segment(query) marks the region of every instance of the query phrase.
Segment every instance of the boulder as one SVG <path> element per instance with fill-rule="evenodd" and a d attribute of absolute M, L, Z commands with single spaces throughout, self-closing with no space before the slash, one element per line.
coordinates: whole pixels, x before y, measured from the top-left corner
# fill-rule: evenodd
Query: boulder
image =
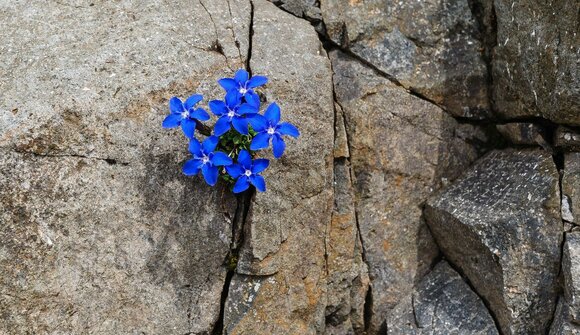
<path fill-rule="evenodd" d="M 365 260 L 368 266 L 372 285 L 371 302 L 367 307 L 369 320 L 367 326 L 369 333 L 378 332 L 389 310 L 413 289 L 413 284 L 427 272 L 438 251 L 422 219 L 421 204 L 437 189 L 457 176 L 478 157 L 478 151 L 464 139 L 457 137 L 459 124 L 437 106 L 409 94 L 405 90 L 379 75 L 373 70 L 339 51 L 331 51 L 330 56 L 333 67 L 336 99 L 344 115 L 353 179 L 357 217 Z"/>
<path fill-rule="evenodd" d="M 562 269 L 564 278 L 564 288 L 566 304 L 569 306 L 571 322 L 572 321 L 580 325 L 580 232 L 566 233 L 566 240 L 563 251 Z"/>
<path fill-rule="evenodd" d="M 551 155 L 541 150 L 519 150 L 509 149 L 504 151 L 493 151 L 477 162 L 467 173 L 445 190 L 428 201 L 425 210 L 425 217 L 442 253 L 465 274 L 478 294 L 484 299 L 497 319 L 503 334 L 538 334 L 546 332 L 556 303 L 563 225 L 560 217 L 559 176 Z"/>
<path fill-rule="evenodd" d="M 187 158 L 187 142 L 180 130 L 162 130 L 161 123 L 168 112 L 167 101 L 173 95 L 184 97 L 196 91 L 215 98 L 222 94 L 214 81 L 245 64 L 249 44 L 250 2 L 215 1 L 210 7 L 201 2 L 178 1 L 167 3 L 96 2 L 55 3 L 33 1 L 25 3 L 4 3 L 0 5 L 0 90 L 0 242 L 0 333 L 5 334 L 160 334 L 210 333 L 219 318 L 220 300 L 226 272 L 222 264 L 229 250 L 232 227 L 226 214 L 236 204 L 230 197 L 222 198 L 223 190 L 209 188 L 200 177 L 188 178 L 181 174 L 181 163 Z"/>
<path fill-rule="evenodd" d="M 453 1 L 445 0 L 423 1 L 419 0 L 403 1 L 389 0 L 381 1 L 321 0 L 322 16 L 330 39 L 393 78 L 407 89 L 436 103 L 454 115 L 462 117 L 480 119 L 491 116 L 488 95 L 488 72 L 483 53 L 484 47 L 481 41 L 481 33 L 467 1 Z"/>
<path fill-rule="evenodd" d="M 497 23 L 497 44 L 494 49 L 493 64 L 493 95 L 498 115 L 503 118 L 508 119 L 527 117 L 541 117 L 561 124 L 580 125 L 580 75 L 578 71 L 578 56 L 580 41 L 577 25 L 578 21 L 577 10 L 580 5 L 580 0 L 540 2 L 532 0 L 523 0 L 515 2 L 510 0 L 494 0 Z"/>
<path fill-rule="evenodd" d="M 401 301 L 393 311 L 387 321 L 387 335 L 419 335 L 423 334 L 438 335 L 464 334 L 477 335 L 495 335 L 499 334 L 492 317 L 482 301 L 470 288 L 464 281 L 445 261 L 440 261 L 434 269 L 419 282 L 413 293 Z"/>
<path fill-rule="evenodd" d="M 570 319 L 571 318 L 570 314 L 571 310 L 570 307 L 562 297 L 561 297 L 558 303 L 552 324 L 550 328 L 549 335 L 580 335 L 580 325 L 571 322 Z"/>

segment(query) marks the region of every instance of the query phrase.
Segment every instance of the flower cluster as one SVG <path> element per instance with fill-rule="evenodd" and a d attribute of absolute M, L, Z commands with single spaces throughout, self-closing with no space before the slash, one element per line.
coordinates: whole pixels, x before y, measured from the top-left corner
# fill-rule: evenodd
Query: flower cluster
<path fill-rule="evenodd" d="M 197 175 L 200 171 L 208 185 L 214 186 L 220 177 L 233 186 L 233 193 L 246 191 L 252 184 L 260 193 L 266 190 L 265 179 L 260 175 L 269 165 L 269 159 L 255 158 L 257 151 L 268 148 L 271 142 L 274 157 L 279 158 L 283 155 L 286 145 L 282 136 L 299 137 L 299 131 L 294 125 L 281 121 L 280 108 L 275 102 L 270 104 L 262 114 L 260 114 L 260 98 L 255 89 L 267 83 L 268 79 L 263 76 L 250 76 L 246 70 L 240 68 L 233 78 L 223 78 L 217 81 L 226 92 L 223 100 L 213 100 L 209 102 L 209 109 L 218 118 L 212 130 L 202 123 L 211 119 L 205 109 L 196 106 L 204 99 L 202 95 L 194 94 L 184 101 L 172 96 L 169 102 L 170 113 L 161 124 L 165 128 L 180 127 L 189 140 L 189 151 L 194 156 L 183 164 L 183 173 L 189 176 Z M 203 135 L 207 136 L 201 143 L 195 133 L 196 128 Z"/>

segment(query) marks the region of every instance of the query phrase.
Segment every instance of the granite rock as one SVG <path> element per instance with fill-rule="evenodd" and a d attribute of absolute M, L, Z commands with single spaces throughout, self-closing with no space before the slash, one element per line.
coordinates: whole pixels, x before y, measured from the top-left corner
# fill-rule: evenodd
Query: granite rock
<path fill-rule="evenodd" d="M 570 307 L 562 297 L 560 297 L 556 310 L 552 324 L 550 330 L 549 335 L 580 335 L 580 325 L 570 322 L 570 314 L 571 310 Z"/>
<path fill-rule="evenodd" d="M 29 1 L 0 3 L 0 90 L 0 242 L 0 334 L 63 334 L 88 333 L 113 334 L 153 333 L 176 334 L 210 332 L 219 318 L 221 294 L 227 270 L 221 265 L 229 250 L 231 226 L 226 214 L 236 201 L 222 197 L 223 190 L 206 187 L 200 178 L 185 178 L 180 170 L 187 153 L 187 143 L 179 130 L 163 130 L 160 125 L 167 112 L 167 99 L 173 95 L 183 96 L 196 91 L 217 97 L 216 78 L 231 74 L 246 61 L 251 14 L 249 1 L 214 1 L 210 7 L 201 2 L 139 3 L 128 1 L 104 2 L 57 2 Z"/>
<path fill-rule="evenodd" d="M 564 169 L 562 179 L 562 218 L 570 223 L 580 224 L 580 152 L 576 153 L 568 153 L 564 155 Z"/>
<path fill-rule="evenodd" d="M 343 48 L 347 48 L 355 54 L 381 71 L 393 77 L 406 88 L 440 105 L 455 116 L 480 119 L 491 116 L 488 95 L 488 72 L 483 53 L 484 48 L 480 39 L 481 33 L 467 1 L 432 0 L 428 1 L 415 0 L 409 1 L 391 1 L 321 0 L 322 14 L 329 38 Z"/>
<path fill-rule="evenodd" d="M 580 77 L 578 63 L 578 54 L 580 50 L 580 34 L 578 34 L 578 16 L 577 10 L 580 5 L 580 0 L 539 2 L 532 0 L 513 1 L 509 0 L 495 0 L 494 4 L 497 21 L 497 44 L 494 49 L 493 64 L 493 95 L 498 116 L 508 119 L 527 117 L 541 117 L 561 124 L 580 125 Z"/>
<path fill-rule="evenodd" d="M 493 319 L 484 304 L 463 280 L 446 262 L 442 261 L 427 275 L 419 283 L 412 294 L 405 298 L 393 311 L 387 321 L 387 335 L 419 335 L 423 334 L 438 335 L 466 334 L 475 335 L 495 335 L 499 334 Z"/>
<path fill-rule="evenodd" d="M 580 325 L 580 232 L 573 232 L 571 233 L 567 233 L 564 247 L 562 264 L 562 268 L 564 279 L 564 289 L 566 302 L 570 310 L 570 320 Z"/>
<path fill-rule="evenodd" d="M 514 145 L 530 145 L 541 146 L 542 148 L 549 149 L 550 145 L 546 138 L 546 130 L 539 125 L 533 123 L 523 122 L 515 122 L 511 123 L 501 124 L 496 125 L 498 132 Z"/>
<path fill-rule="evenodd" d="M 368 67 L 338 51 L 332 51 L 330 55 L 333 67 L 336 98 L 344 114 L 355 193 L 356 210 L 362 243 L 372 285 L 372 306 L 367 307 L 369 311 L 368 331 L 372 334 L 379 331 L 388 311 L 413 289 L 413 284 L 427 272 L 438 251 L 423 221 L 421 205 L 433 191 L 454 178 L 478 157 L 478 152 L 463 139 L 456 137 L 458 123 L 437 106 L 409 94 Z"/>
<path fill-rule="evenodd" d="M 537 334 L 546 332 L 556 303 L 563 225 L 560 218 L 559 175 L 550 154 L 540 150 L 520 150 L 509 149 L 504 151 L 494 151 L 482 158 L 461 178 L 445 190 L 428 201 L 425 210 L 425 216 L 442 253 L 466 275 L 479 295 L 486 300 L 504 334 Z"/>
<path fill-rule="evenodd" d="M 568 127 L 563 126 L 559 126 L 556 130 L 554 136 L 554 144 L 565 151 L 580 152 L 580 131 L 576 129 Z"/>

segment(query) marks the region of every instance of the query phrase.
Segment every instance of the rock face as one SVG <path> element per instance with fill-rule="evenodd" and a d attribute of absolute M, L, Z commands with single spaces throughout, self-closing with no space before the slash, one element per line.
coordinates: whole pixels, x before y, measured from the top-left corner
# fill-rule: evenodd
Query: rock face
<path fill-rule="evenodd" d="M 558 123 L 580 125 L 580 76 L 578 72 L 578 55 L 580 44 L 577 22 L 577 10 L 580 5 L 579 0 L 547 2 L 540 3 L 532 0 L 515 1 L 503 0 L 494 0 L 497 21 L 497 45 L 494 50 L 493 65 L 493 96 L 500 116 L 507 118 L 515 118 L 536 116 L 546 118 Z"/>
<path fill-rule="evenodd" d="M 570 223 L 580 224 L 580 152 L 575 153 L 569 153 L 565 155 L 564 162 L 565 166 L 562 181 L 562 218 Z"/>
<path fill-rule="evenodd" d="M 372 299 L 370 327 L 370 333 L 377 332 L 389 311 L 397 304 L 400 299 L 412 290 L 413 285 L 428 269 L 438 252 L 423 221 L 420 204 L 427 199 L 431 192 L 447 180 L 456 176 L 478 156 L 476 150 L 462 139 L 455 137 L 458 124 L 437 106 L 410 95 L 402 89 L 358 62 L 334 50 L 330 55 L 335 74 L 334 78 L 336 98 L 344 114 L 354 178 L 357 217 L 363 246 L 372 284 Z"/>
<path fill-rule="evenodd" d="M 317 334 L 324 330 L 324 317 L 327 297 L 325 251 L 326 230 L 331 222 L 333 186 L 333 139 L 334 113 L 332 91 L 332 74 L 329 61 L 313 27 L 303 20 L 296 18 L 264 0 L 253 1 L 253 37 L 250 67 L 254 73 L 266 75 L 271 79 L 264 92 L 267 102 L 276 100 L 281 106 L 283 119 L 296 124 L 302 133 L 298 141 L 290 140 L 283 158 L 274 162 L 264 175 L 267 181 L 268 192 L 257 194 L 248 215 L 244 244 L 240 253 L 240 260 L 231 284 L 224 315 L 224 334 Z"/>
<path fill-rule="evenodd" d="M 222 200 L 222 190 L 209 188 L 198 178 L 185 178 L 179 170 L 187 152 L 187 144 L 181 132 L 161 130 L 160 124 L 167 112 L 167 98 L 217 86 L 215 79 L 242 65 L 246 58 L 251 14 L 249 2 L 214 1 L 210 12 L 206 12 L 202 3 L 178 1 L 163 5 L 136 4 L 126 1 L 71 5 L 35 1 L 26 3 L 0 4 L 0 69 L 2 98 L 0 102 L 0 281 L 0 334 L 68 334 L 89 333 L 112 334 L 159 334 L 210 333 L 219 316 L 221 293 L 226 273 L 222 263 L 229 250 L 231 226 L 224 213 L 232 203 Z M 182 20 L 183 13 L 190 13 L 190 20 Z"/>
<path fill-rule="evenodd" d="M 580 324 L 580 232 L 574 232 L 566 234 L 566 242 L 564 246 L 562 265 L 562 268 L 564 276 L 564 288 L 566 304 L 569 306 L 571 321 Z"/>
<path fill-rule="evenodd" d="M 571 309 L 561 297 L 558 303 L 554 319 L 552 325 L 550 329 L 549 335 L 580 335 L 580 325 L 570 322 L 570 315 Z"/>
<path fill-rule="evenodd" d="M 547 149 L 551 148 L 550 147 L 549 143 L 546 139 L 546 131 L 540 126 L 534 123 L 520 122 L 516 122 L 512 123 L 502 124 L 496 126 L 499 133 L 512 143 L 518 145 L 537 145 Z"/>
<path fill-rule="evenodd" d="M 430 199 L 425 210 L 427 221 L 441 250 L 452 263 L 456 264 L 472 283 L 478 294 L 486 300 L 505 334 L 538 334 L 546 332 L 555 305 L 563 226 L 560 218 L 558 173 L 551 157 L 543 151 L 537 150 L 520 151 L 508 150 L 492 152 L 482 159 L 463 177 L 440 194 Z"/>
<path fill-rule="evenodd" d="M 489 115 L 489 106 L 487 86 L 488 76 L 487 68 L 482 55 L 483 47 L 479 39 L 480 33 L 467 1 L 452 1 L 444 0 L 422 1 L 418 0 L 406 1 L 388 0 L 384 1 L 321 0 L 321 8 L 328 35 L 331 40 L 354 53 L 377 68 L 395 78 L 405 87 L 439 104 L 454 115 L 472 118 L 483 118 Z"/>
<path fill-rule="evenodd" d="M 403 335 L 438 334 L 442 335 L 457 334 L 487 335 L 498 334 L 494 321 L 483 303 L 462 279 L 446 262 L 442 261 L 436 265 L 434 269 L 418 283 L 413 294 L 405 298 L 394 310 L 388 321 L 388 335 Z"/>

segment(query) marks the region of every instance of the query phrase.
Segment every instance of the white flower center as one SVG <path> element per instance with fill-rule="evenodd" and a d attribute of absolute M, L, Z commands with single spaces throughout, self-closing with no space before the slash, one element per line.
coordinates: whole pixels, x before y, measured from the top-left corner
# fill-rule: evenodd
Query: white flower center
<path fill-rule="evenodd" d="M 209 157 L 207 156 L 203 156 L 202 161 L 203 164 L 207 164 L 205 163 L 209 162 Z"/>
<path fill-rule="evenodd" d="M 240 87 L 239 92 L 242 94 L 246 94 L 248 90 L 244 87 Z"/>
<path fill-rule="evenodd" d="M 248 177 L 251 176 L 252 173 L 251 170 L 245 170 L 244 174 Z"/>
<path fill-rule="evenodd" d="M 275 129 L 273 127 L 269 127 L 267 130 L 267 133 L 271 135 L 273 135 L 275 133 Z"/>
<path fill-rule="evenodd" d="M 230 110 L 227 114 L 228 117 L 233 118 L 235 116 L 235 112 Z"/>
<path fill-rule="evenodd" d="M 187 111 L 185 111 L 181 113 L 182 120 L 183 119 L 185 119 L 189 117 L 189 112 Z"/>

